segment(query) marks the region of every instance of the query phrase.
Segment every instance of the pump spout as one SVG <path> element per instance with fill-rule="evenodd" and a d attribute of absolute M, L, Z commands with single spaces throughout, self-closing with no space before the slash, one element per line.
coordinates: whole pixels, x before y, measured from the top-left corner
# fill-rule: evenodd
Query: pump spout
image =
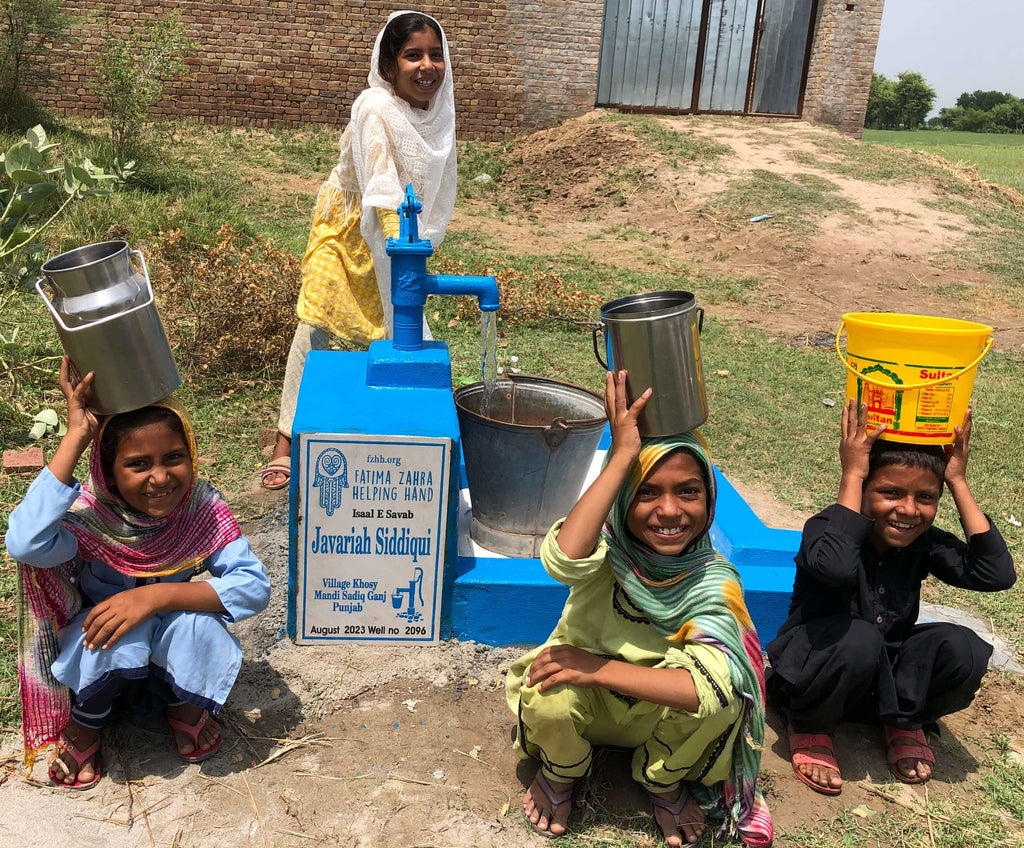
<path fill-rule="evenodd" d="M 491 276 L 432 275 L 427 275 L 427 290 L 428 294 L 447 295 L 467 295 L 477 297 L 481 311 L 497 311 L 499 307 L 499 292 L 495 278 Z"/>
<path fill-rule="evenodd" d="M 406 189 L 405 202 L 397 210 L 400 216 L 400 237 L 388 239 L 386 250 L 392 261 L 391 290 L 393 313 L 393 345 L 396 350 L 421 350 L 423 346 L 423 310 L 428 294 L 447 295 L 469 295 L 477 297 L 481 311 L 496 311 L 499 307 L 499 293 L 494 276 L 431 275 L 426 272 L 426 260 L 434 251 L 429 240 L 419 238 L 417 216 L 422 208 L 410 184 Z"/>

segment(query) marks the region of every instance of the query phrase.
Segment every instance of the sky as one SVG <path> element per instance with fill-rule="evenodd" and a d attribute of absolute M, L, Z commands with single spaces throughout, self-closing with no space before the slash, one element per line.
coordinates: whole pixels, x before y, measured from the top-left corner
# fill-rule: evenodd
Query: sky
<path fill-rule="evenodd" d="M 880 36 L 874 69 L 892 80 L 902 70 L 919 71 L 937 94 L 934 111 L 954 104 L 961 93 L 979 90 L 997 90 L 1024 97 L 1024 0 L 885 0 Z"/>

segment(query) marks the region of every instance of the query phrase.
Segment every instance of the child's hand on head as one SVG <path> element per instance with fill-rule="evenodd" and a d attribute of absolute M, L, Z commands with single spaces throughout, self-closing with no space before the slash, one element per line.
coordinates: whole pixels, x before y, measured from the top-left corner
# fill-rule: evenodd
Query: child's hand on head
<path fill-rule="evenodd" d="M 843 474 L 850 474 L 863 480 L 867 478 L 869 471 L 869 457 L 872 446 L 886 428 L 885 423 L 868 433 L 867 426 L 867 403 L 862 403 L 858 409 L 856 400 L 851 398 L 843 409 L 841 423 L 840 457 Z"/>
<path fill-rule="evenodd" d="M 96 413 L 90 408 L 95 372 L 90 372 L 80 381 L 74 371 L 70 358 L 66 355 L 62 358 L 59 377 L 59 384 L 66 401 L 68 410 L 68 434 L 89 443 L 99 430 L 100 421 Z"/>
<path fill-rule="evenodd" d="M 628 373 L 624 370 L 616 372 L 609 371 L 606 376 L 605 407 L 610 426 L 612 442 L 611 452 L 628 456 L 634 461 L 639 454 L 641 445 L 641 436 L 639 432 L 638 419 L 652 394 L 652 388 L 648 389 L 629 406 L 627 384 Z"/>
<path fill-rule="evenodd" d="M 955 440 L 953 444 L 945 446 L 947 462 L 944 474 L 944 480 L 947 485 L 966 479 L 966 470 L 969 453 L 969 439 L 972 426 L 973 409 L 969 406 L 965 413 L 962 426 L 955 426 Z"/>
<path fill-rule="evenodd" d="M 887 427 L 883 424 L 868 433 L 867 426 L 867 404 L 863 403 L 858 407 L 855 399 L 851 398 L 843 408 L 841 422 L 840 458 L 842 474 L 837 502 L 842 505 L 857 512 L 861 511 L 862 487 L 870 472 L 870 453 L 873 445 Z"/>

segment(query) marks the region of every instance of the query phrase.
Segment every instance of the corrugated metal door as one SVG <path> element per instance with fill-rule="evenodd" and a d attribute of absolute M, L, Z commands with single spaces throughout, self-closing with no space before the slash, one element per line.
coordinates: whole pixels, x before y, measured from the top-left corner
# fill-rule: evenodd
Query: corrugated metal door
<path fill-rule="evenodd" d="M 597 105 L 685 111 L 798 113 L 812 18 L 816 0 L 606 0 L 598 78 Z M 751 72 L 756 58 L 756 74 Z"/>
<path fill-rule="evenodd" d="M 597 102 L 602 105 L 647 106 L 685 110 L 691 108 L 700 34 L 702 0 L 607 0 L 600 58 Z"/>
<path fill-rule="evenodd" d="M 763 24 L 760 36 L 751 110 L 757 113 L 792 115 L 798 114 L 814 6 L 814 0 L 764 0 Z"/>
<path fill-rule="evenodd" d="M 702 69 L 698 110 L 705 111 L 744 112 L 756 31 L 758 0 L 711 0 L 705 40 L 706 44 Z"/>

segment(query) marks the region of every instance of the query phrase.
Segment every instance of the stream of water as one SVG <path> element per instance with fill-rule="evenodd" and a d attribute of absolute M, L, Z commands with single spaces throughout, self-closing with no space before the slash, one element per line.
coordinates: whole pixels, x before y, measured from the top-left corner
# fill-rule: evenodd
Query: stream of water
<path fill-rule="evenodd" d="M 491 399 L 496 385 L 498 371 L 497 366 L 497 313 L 492 311 L 481 311 L 481 377 L 484 389 L 481 405 L 480 414 L 485 418 L 490 418 Z"/>

